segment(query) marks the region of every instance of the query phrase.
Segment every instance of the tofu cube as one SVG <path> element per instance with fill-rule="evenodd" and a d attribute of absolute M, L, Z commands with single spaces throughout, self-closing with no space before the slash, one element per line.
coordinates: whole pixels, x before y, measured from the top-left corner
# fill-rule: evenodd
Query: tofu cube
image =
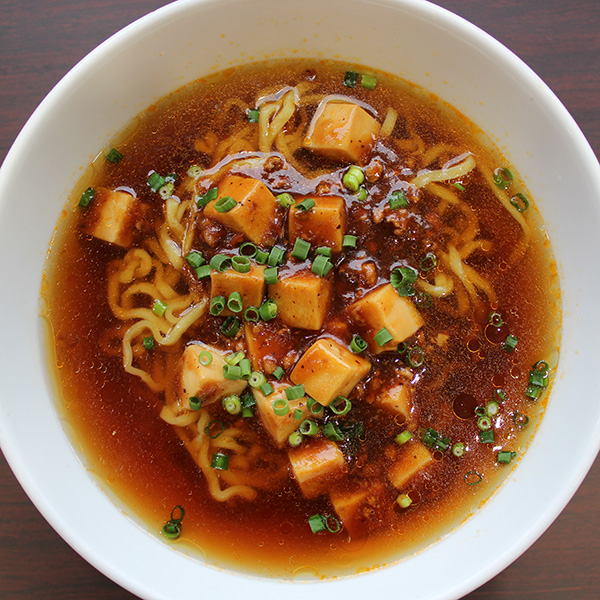
<path fill-rule="evenodd" d="M 304 147 L 319 155 L 335 161 L 359 164 L 363 165 L 368 162 L 370 153 L 378 137 L 381 127 L 380 123 L 358 104 L 329 102 L 315 113 L 304 141 Z"/>
<path fill-rule="evenodd" d="M 288 440 L 289 435 L 297 429 L 305 418 L 307 418 L 310 412 L 307 405 L 308 397 L 304 396 L 302 398 L 288 401 L 289 409 L 288 413 L 280 416 L 276 414 L 273 409 L 273 402 L 277 399 L 286 398 L 285 393 L 285 389 L 290 387 L 288 383 L 272 382 L 274 392 L 267 397 L 258 389 L 253 390 L 258 414 L 265 429 L 271 436 L 278 447 L 284 447 Z M 299 410 L 298 419 L 295 415 L 296 410 Z"/>
<path fill-rule="evenodd" d="M 214 220 L 238 232 L 243 233 L 246 238 L 255 244 L 264 245 L 272 245 L 281 233 L 281 217 L 278 213 L 276 198 L 265 185 L 259 180 L 238 175 L 229 175 L 218 184 L 218 197 L 207 205 L 204 210 L 205 214 Z M 226 212 L 220 212 L 215 209 L 215 204 L 224 196 L 231 196 L 237 203 L 232 209 Z"/>
<path fill-rule="evenodd" d="M 241 294 L 243 308 L 242 312 L 250 306 L 254 306 L 259 307 L 262 303 L 265 291 L 264 272 L 265 267 L 258 265 L 252 265 L 250 271 L 246 273 L 241 273 L 232 269 L 228 269 L 221 273 L 213 269 L 210 276 L 211 282 L 211 287 L 210 292 L 211 300 L 216 296 L 223 296 L 226 300 L 232 292 L 237 291 Z M 220 316 L 228 316 L 234 314 L 226 306 Z"/>
<path fill-rule="evenodd" d="M 408 385 L 401 384 L 397 384 L 388 389 L 380 390 L 377 394 L 374 403 L 385 408 L 396 414 L 403 416 L 406 421 L 410 414 L 411 407 L 410 388 Z"/>
<path fill-rule="evenodd" d="M 335 442 L 322 438 L 313 438 L 304 442 L 300 447 L 289 450 L 288 454 L 294 476 L 305 498 L 314 498 L 326 492 L 330 484 L 343 473 L 345 462 L 342 452 Z"/>
<path fill-rule="evenodd" d="M 347 396 L 361 379 L 367 375 L 371 368 L 370 362 L 364 358 L 356 355 L 334 340 L 326 338 L 321 338 L 312 344 L 302 356 L 295 366 L 290 377 L 295 384 L 302 384 L 307 394 L 325 407 L 339 396 Z"/>
<path fill-rule="evenodd" d="M 190 396 L 195 396 L 201 399 L 203 405 L 212 404 L 231 394 L 240 394 L 245 388 L 248 383 L 244 380 L 234 380 L 226 379 L 223 374 L 223 368 L 225 364 L 225 358 L 229 352 L 225 352 L 203 343 L 195 343 L 187 346 L 184 351 L 181 362 L 181 370 L 178 393 L 182 408 L 188 408 L 188 401 Z M 212 356 L 212 361 L 209 365 L 203 366 L 198 359 L 202 351 L 210 352 Z"/>
<path fill-rule="evenodd" d="M 289 239 L 292 244 L 299 237 L 312 244 L 315 248 L 321 246 L 330 246 L 333 252 L 338 253 L 342 251 L 342 244 L 346 222 L 346 213 L 344 200 L 340 197 L 334 196 L 328 197 L 311 197 L 315 202 L 315 206 L 306 212 L 293 207 L 289 210 L 288 223 Z M 302 201 L 304 197 L 299 197 L 297 201 Z"/>
<path fill-rule="evenodd" d="M 87 223 L 85 228 L 87 233 L 105 241 L 126 248 L 131 246 L 139 230 L 139 222 L 143 214 L 142 205 L 132 194 L 119 190 L 112 190 L 105 188 L 99 188 L 96 192 L 90 208 Z"/>
<path fill-rule="evenodd" d="M 398 449 L 396 458 L 388 468 L 387 477 L 394 487 L 400 490 L 405 489 L 407 484 L 414 476 L 433 462 L 432 453 L 425 445 L 418 441 L 409 441 Z"/>
<path fill-rule="evenodd" d="M 400 297 L 391 284 L 385 284 L 370 292 L 354 303 L 347 309 L 350 316 L 359 326 L 365 327 L 365 338 L 369 345 L 369 350 L 376 355 L 389 350 L 396 350 L 398 344 L 413 335 L 423 324 L 423 319 L 414 304 L 407 297 Z M 384 326 L 392 336 L 392 340 L 381 347 L 373 338 Z"/>
<path fill-rule="evenodd" d="M 308 271 L 301 271 L 280 280 L 276 283 L 269 286 L 269 295 L 278 305 L 278 315 L 285 324 L 291 327 L 318 331 L 322 328 L 328 309 L 332 286 L 331 281 Z"/>
<path fill-rule="evenodd" d="M 382 484 L 373 481 L 365 480 L 361 486 L 349 488 L 345 480 L 333 487 L 329 493 L 331 504 L 344 527 L 352 537 L 357 538 L 364 536 L 370 531 L 376 529 L 391 517 L 390 501 L 386 501 L 385 489 Z"/>

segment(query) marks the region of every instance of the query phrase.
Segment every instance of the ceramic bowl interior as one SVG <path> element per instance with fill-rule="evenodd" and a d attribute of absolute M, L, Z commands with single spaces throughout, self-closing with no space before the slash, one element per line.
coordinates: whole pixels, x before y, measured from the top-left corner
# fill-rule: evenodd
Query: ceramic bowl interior
<path fill-rule="evenodd" d="M 476 122 L 496 143 L 522 175 L 542 214 L 559 264 L 564 314 L 560 365 L 548 409 L 528 451 L 503 487 L 465 524 L 425 550 L 393 566 L 352 578 L 313 584 L 308 592 L 319 598 L 335 593 L 351 599 L 387 590 L 402 582 L 403 596 L 414 599 L 451 599 L 464 595 L 502 570 L 540 535 L 564 507 L 589 469 L 600 445 L 600 410 L 597 365 L 600 322 L 587 316 L 595 312 L 600 284 L 581 257 L 600 256 L 600 170 L 594 155 L 571 117 L 538 77 L 505 48 L 472 25 L 438 7 L 416 0 L 278 0 L 195 0 L 173 3 L 129 26 L 92 52 L 57 85 L 30 119 L 6 159 L 0 175 L 0 278 L 3 284 L 4 343 L 1 348 L 0 435 L 3 451 L 27 493 L 60 535 L 97 568 L 135 594 L 148 599 L 181 599 L 221 592 L 253 598 L 279 596 L 281 582 L 240 576 L 210 567 L 167 546 L 128 516 L 86 471 L 57 414 L 39 315 L 40 282 L 51 236 L 70 191 L 95 154 L 140 111 L 160 97 L 201 76 L 237 64 L 268 58 L 303 56 L 342 59 L 395 73 L 436 93 Z M 289 583 L 283 592 L 290 599 L 305 597 L 307 584 Z"/>

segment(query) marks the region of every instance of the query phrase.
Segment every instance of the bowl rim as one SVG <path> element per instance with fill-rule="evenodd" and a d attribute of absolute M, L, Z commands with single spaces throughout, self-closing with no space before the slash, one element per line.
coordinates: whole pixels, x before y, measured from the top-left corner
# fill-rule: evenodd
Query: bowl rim
<path fill-rule="evenodd" d="M 13 166 L 24 152 L 39 123 L 45 119 L 48 111 L 85 73 L 93 70 L 97 61 L 102 61 L 106 55 L 126 46 L 129 39 L 153 29 L 164 19 L 169 19 L 191 7 L 203 5 L 222 4 L 223 0 L 181 0 L 159 8 L 128 25 L 111 36 L 82 59 L 55 85 L 28 120 L 8 153 L 0 170 L 0 196 L 5 178 L 9 178 Z M 527 85 L 539 87 L 538 93 L 544 102 L 543 109 L 557 115 L 569 130 L 585 161 L 584 169 L 590 173 L 600 191 L 600 165 L 583 134 L 572 117 L 556 96 L 528 66 L 505 46 L 476 26 L 444 8 L 422 0 L 370 0 L 379 4 L 389 6 L 401 4 L 411 11 L 419 11 L 433 18 L 447 21 L 470 40 L 474 40 L 522 79 L 527 81 Z M 111 561 L 98 556 L 87 544 L 81 531 L 70 529 L 59 512 L 45 501 L 43 489 L 29 475 L 10 436 L 4 429 L 0 418 L 0 437 L 2 449 L 11 468 L 22 486 L 38 510 L 68 544 L 102 572 L 128 590 L 148 598 L 165 598 L 139 582 L 134 582 Z M 517 542 L 518 551 L 496 557 L 487 568 L 435 598 L 457 598 L 475 589 L 497 574 L 519 556 L 548 528 L 575 493 L 600 451 L 600 426 L 596 429 L 595 444 L 590 444 L 586 455 L 582 457 L 573 473 L 574 485 L 562 489 L 547 506 L 536 522 Z M 262 585 L 271 581 L 260 578 Z M 232 4 L 239 0 L 225 0 Z"/>

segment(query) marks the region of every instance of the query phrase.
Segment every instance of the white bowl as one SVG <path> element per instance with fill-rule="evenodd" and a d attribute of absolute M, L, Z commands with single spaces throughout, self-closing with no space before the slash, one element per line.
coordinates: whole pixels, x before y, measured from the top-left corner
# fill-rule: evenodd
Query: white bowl
<path fill-rule="evenodd" d="M 600 166 L 570 115 L 537 76 L 504 47 L 465 21 L 437 7 L 418 0 L 221 0 L 194 0 L 174 3 L 122 30 L 90 54 L 57 85 L 29 120 L 5 161 L 0 174 L 0 278 L 6 291 L 1 297 L 5 343 L 0 351 L 0 441 L 9 463 L 37 508 L 69 544 L 106 575 L 142 598 L 183 600 L 225 591 L 232 596 L 301 598 L 308 592 L 320 599 L 334 593 L 354 597 L 387 592 L 400 584 L 403 598 L 440 600 L 459 598 L 497 574 L 534 542 L 562 510 L 583 479 L 600 448 L 600 409 L 597 373 L 600 320 L 585 318 L 595 313 L 600 283 L 589 275 L 589 265 L 580 257 L 600 255 Z M 267 57 L 308 56 L 339 58 L 396 73 L 438 94 L 468 116 L 493 138 L 523 176 L 543 215 L 559 265 L 563 297 L 562 357 L 548 409 L 529 449 L 505 485 L 465 524 L 427 549 L 395 565 L 365 575 L 311 585 L 290 583 L 282 590 L 278 581 L 245 577 L 210 568 L 163 543 L 125 515 L 126 508 L 115 504 L 84 468 L 56 413 L 39 320 L 39 287 L 48 245 L 61 209 L 82 168 L 135 115 L 158 98 L 199 76 L 237 64 Z"/>

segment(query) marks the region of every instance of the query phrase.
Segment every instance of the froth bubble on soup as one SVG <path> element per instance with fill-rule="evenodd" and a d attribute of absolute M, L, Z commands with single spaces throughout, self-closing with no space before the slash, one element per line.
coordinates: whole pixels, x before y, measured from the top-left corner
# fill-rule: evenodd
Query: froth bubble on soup
<path fill-rule="evenodd" d="M 244 572 L 280 577 L 330 577 L 359 572 L 392 562 L 434 541 L 477 509 L 517 463 L 542 413 L 558 357 L 560 307 L 556 268 L 537 210 L 517 173 L 474 124 L 439 99 L 392 75 L 334 61 L 270 61 L 229 70 L 193 83 L 148 108 L 95 159 L 73 193 L 53 240 L 43 290 L 63 411 L 87 465 L 104 487 L 160 538 L 213 564 Z"/>

